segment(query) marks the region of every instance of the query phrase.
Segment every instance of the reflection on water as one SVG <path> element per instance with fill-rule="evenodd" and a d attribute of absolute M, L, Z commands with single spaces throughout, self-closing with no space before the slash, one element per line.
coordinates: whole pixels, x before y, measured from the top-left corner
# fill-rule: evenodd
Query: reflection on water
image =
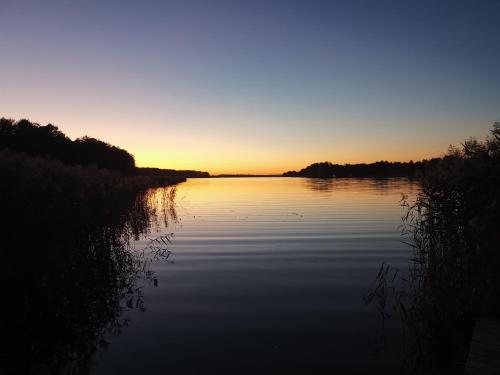
<path fill-rule="evenodd" d="M 393 178 L 342 178 L 333 179 L 329 178 L 305 178 L 300 180 L 309 188 L 316 191 L 330 192 L 334 190 L 340 191 L 348 189 L 352 190 L 353 192 L 366 193 L 376 191 L 380 194 L 386 193 L 390 194 L 394 193 L 394 189 L 399 190 L 406 184 L 410 193 L 415 190 L 415 181 Z"/>
<path fill-rule="evenodd" d="M 123 309 L 144 310 L 144 297 L 142 290 L 144 285 L 157 285 L 158 280 L 150 267 L 152 257 L 165 258 L 165 245 L 160 245 L 154 241 L 164 241 L 165 236 L 157 237 L 148 245 L 149 252 L 133 248 L 133 241 L 160 227 L 165 228 L 172 221 L 178 220 L 174 208 L 175 188 L 165 189 L 139 195 L 112 207 L 93 207 L 92 220 L 80 220 L 76 212 L 72 220 L 66 220 L 61 213 L 44 210 L 39 212 L 39 217 L 25 219 L 26 228 L 14 220 L 3 227 L 8 250 L 3 253 L 3 304 L 1 320 L 2 328 L 2 354 L 0 372 L 13 373 L 88 373 L 94 358 L 106 347 L 110 338 L 121 331 L 128 323 L 128 318 L 123 315 Z"/>
<path fill-rule="evenodd" d="M 334 181 L 333 179 L 311 178 L 307 178 L 309 179 L 304 179 L 305 185 L 309 188 L 313 190 L 320 191 L 324 191 L 326 192 L 331 191 L 334 185 Z"/>
<path fill-rule="evenodd" d="M 364 304 L 363 294 L 373 286 L 375 276 L 382 261 L 396 266 L 406 264 L 410 251 L 400 240 L 399 228 L 403 212 L 399 204 L 401 194 L 414 195 L 418 188 L 415 183 L 402 179 L 371 180 L 363 179 L 314 180 L 297 178 L 222 178 L 218 179 L 192 179 L 177 188 L 177 218 L 166 230 L 161 224 L 157 235 L 167 235 L 174 231 L 169 262 L 152 263 L 151 267 L 159 281 L 158 287 L 146 286 L 141 290 L 147 302 L 147 311 L 127 310 L 123 316 L 131 322 L 123 334 L 112 338 L 110 347 L 92 368 L 92 373 L 155 373 L 168 371 L 178 374 L 219 373 L 278 373 L 291 372 L 314 373 L 337 372 L 342 373 L 397 372 L 402 361 L 397 320 L 385 324 L 386 346 L 383 352 L 375 353 L 379 340 L 379 321 L 376 310 Z M 141 238 L 133 244 L 138 250 L 150 245 L 148 238 Z"/>
<path fill-rule="evenodd" d="M 414 195 L 418 188 L 414 183 L 401 179 L 376 180 L 366 179 L 313 180 L 298 178 L 223 178 L 217 179 L 192 179 L 174 189 L 156 189 L 114 207 L 94 207 L 84 215 L 71 217 L 48 211 L 26 221 L 20 212 L 10 221 L 3 221 L 9 250 L 4 253 L 4 307 L 2 311 L 2 368 L 13 373 L 161 373 L 168 371 L 176 374 L 285 372 L 322 373 L 329 371 L 344 373 L 395 372 L 399 365 L 398 325 L 386 326 L 386 351 L 374 355 L 379 339 L 379 320 L 375 310 L 364 305 L 363 294 L 373 286 L 374 277 L 382 261 L 395 265 L 406 263 L 410 251 L 400 241 L 401 194 Z"/>

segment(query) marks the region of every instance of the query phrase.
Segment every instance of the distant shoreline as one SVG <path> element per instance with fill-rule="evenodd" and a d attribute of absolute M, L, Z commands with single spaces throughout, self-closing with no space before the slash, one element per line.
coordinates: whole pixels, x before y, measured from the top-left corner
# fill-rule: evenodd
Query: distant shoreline
<path fill-rule="evenodd" d="M 397 162 L 379 161 L 374 163 L 344 164 L 342 165 L 329 162 L 314 163 L 298 171 L 290 171 L 283 173 L 283 176 L 288 177 L 330 178 L 385 178 L 398 177 L 417 178 L 428 168 L 439 162 L 439 158 L 414 162 Z"/>
<path fill-rule="evenodd" d="M 218 175 L 211 175 L 208 177 L 213 178 L 232 178 L 251 177 L 283 177 L 282 175 L 278 174 L 271 175 L 257 174 L 220 174 Z"/>

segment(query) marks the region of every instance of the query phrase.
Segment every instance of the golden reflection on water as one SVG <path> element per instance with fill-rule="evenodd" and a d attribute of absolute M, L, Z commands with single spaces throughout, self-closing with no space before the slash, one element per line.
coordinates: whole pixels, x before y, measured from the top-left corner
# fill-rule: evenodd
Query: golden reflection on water
<path fill-rule="evenodd" d="M 391 222 L 399 218 L 402 212 L 399 203 L 403 194 L 412 199 L 419 189 L 416 182 L 405 179 L 327 179 L 287 178 L 213 178 L 209 179 L 191 179 L 177 187 L 177 202 L 180 208 L 180 216 L 189 221 L 196 215 L 209 215 L 215 222 L 228 218 L 228 212 L 258 215 L 267 215 L 276 219 L 293 211 L 303 217 L 307 213 L 307 220 L 313 221 L 319 217 L 339 218 L 342 214 L 359 215 L 360 221 L 370 216 L 390 218 Z"/>
<path fill-rule="evenodd" d="M 400 190 L 401 192 L 414 193 L 418 190 L 418 184 L 414 181 L 403 179 L 358 179 L 352 178 L 334 179 L 288 178 L 271 177 L 265 178 L 250 178 L 222 178 L 190 179 L 186 182 L 179 185 L 179 191 L 189 192 L 194 199 L 210 201 L 243 198 L 249 199 L 263 195 L 268 196 L 285 194 L 291 196 L 297 194 L 301 194 L 303 198 L 315 196 L 307 191 L 337 193 L 341 198 L 362 194 L 366 197 L 377 195 L 383 195 Z"/>
<path fill-rule="evenodd" d="M 325 240 L 325 246 L 336 247 L 335 237 L 349 237 L 354 240 L 369 236 L 399 237 L 399 228 L 404 211 L 400 204 L 403 194 L 413 199 L 418 190 L 418 183 L 404 179 L 333 179 L 329 180 L 298 178 L 209 178 L 207 179 L 191 179 L 177 186 L 175 201 L 175 220 L 171 220 L 170 227 L 162 230 L 176 233 L 175 247 L 188 251 L 208 250 L 213 245 L 207 240 L 217 238 L 227 251 L 237 252 L 246 247 L 249 240 L 255 241 L 259 239 L 274 242 L 272 247 L 263 242 L 259 250 L 266 251 L 279 245 L 285 247 L 287 240 Z M 164 190 L 159 189 L 153 192 L 153 197 L 159 202 L 164 202 Z M 314 246 L 306 246 L 312 250 Z"/>

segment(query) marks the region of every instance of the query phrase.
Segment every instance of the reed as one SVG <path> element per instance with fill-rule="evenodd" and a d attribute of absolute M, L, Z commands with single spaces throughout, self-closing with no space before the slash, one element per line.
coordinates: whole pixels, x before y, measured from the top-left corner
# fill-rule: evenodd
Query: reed
<path fill-rule="evenodd" d="M 420 192 L 415 202 L 401 201 L 406 210 L 402 230 L 405 240 L 413 249 L 413 256 L 408 270 L 398 270 L 383 264 L 377 278 L 377 286 L 367 297 L 367 302 L 376 303 L 383 317 L 390 301 L 402 318 L 410 344 L 408 353 L 412 356 L 413 370 L 417 373 L 432 371 L 454 373 L 462 372 L 469 346 L 474 322 L 479 317 L 500 318 L 500 285 L 499 281 L 500 253 L 500 123 L 494 123 L 490 137 L 483 141 L 469 139 L 459 147 L 450 147 L 447 153 L 437 164 L 425 171 Z M 394 281 L 396 277 L 403 281 L 403 287 L 396 287 Z"/>

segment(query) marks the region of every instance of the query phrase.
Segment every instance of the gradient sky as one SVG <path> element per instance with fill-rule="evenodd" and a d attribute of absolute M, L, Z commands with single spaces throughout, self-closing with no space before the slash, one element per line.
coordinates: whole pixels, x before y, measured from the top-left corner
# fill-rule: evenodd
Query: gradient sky
<path fill-rule="evenodd" d="M 350 162 L 369 162 L 377 160 L 412 160 L 441 155 L 450 143 L 456 144 L 469 136 L 485 137 L 491 125 L 500 115 L 500 1 L 374 1 L 273 1 L 269 0 L 199 1 L 49 1 L 0 0 L 0 116 L 29 119 L 42 124 L 53 123 L 72 138 L 88 134 L 124 148 L 133 153 L 139 166 L 208 170 L 212 173 L 276 173 L 301 168 L 315 161 Z"/>

